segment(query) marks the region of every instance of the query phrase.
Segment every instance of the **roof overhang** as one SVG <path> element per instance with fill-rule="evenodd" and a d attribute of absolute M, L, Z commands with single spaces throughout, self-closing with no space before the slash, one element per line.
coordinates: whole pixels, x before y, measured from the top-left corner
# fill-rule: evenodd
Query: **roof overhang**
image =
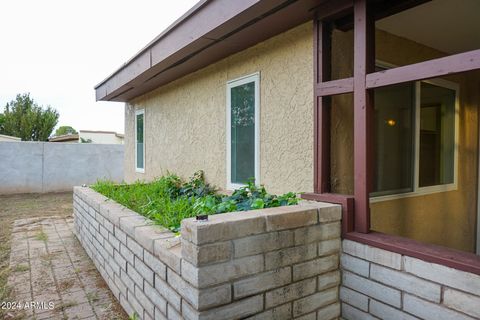
<path fill-rule="evenodd" d="M 96 100 L 109 101 L 129 101 L 141 95 L 206 66 L 232 54 L 240 51 L 312 19 L 316 13 L 320 12 L 325 14 L 352 6 L 353 0 L 244 0 L 240 1 L 228 0 L 202 0 L 119 69 L 96 86 Z"/>
<path fill-rule="evenodd" d="M 48 139 L 49 142 L 59 142 L 74 141 L 78 141 L 79 137 L 79 134 L 67 134 L 65 135 L 55 136 L 51 138 Z"/>

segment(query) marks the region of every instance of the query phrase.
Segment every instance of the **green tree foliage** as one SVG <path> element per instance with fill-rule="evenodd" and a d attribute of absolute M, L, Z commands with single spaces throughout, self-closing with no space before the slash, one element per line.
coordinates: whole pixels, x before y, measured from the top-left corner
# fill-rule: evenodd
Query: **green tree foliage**
<path fill-rule="evenodd" d="M 0 113 L 0 133 L 4 132 L 3 131 L 3 128 L 5 120 L 5 119 L 4 115 Z"/>
<path fill-rule="evenodd" d="M 16 99 L 6 104 L 3 115 L 3 127 L 0 126 L 0 133 L 21 138 L 24 141 L 47 141 L 58 121 L 59 115 L 57 111 L 49 106 L 46 107 L 40 106 L 30 97 L 29 93 L 24 94 L 17 94 Z"/>
<path fill-rule="evenodd" d="M 73 127 L 69 126 L 61 126 L 56 130 L 55 135 L 56 136 L 58 136 L 70 134 L 76 134 L 78 133 Z"/>

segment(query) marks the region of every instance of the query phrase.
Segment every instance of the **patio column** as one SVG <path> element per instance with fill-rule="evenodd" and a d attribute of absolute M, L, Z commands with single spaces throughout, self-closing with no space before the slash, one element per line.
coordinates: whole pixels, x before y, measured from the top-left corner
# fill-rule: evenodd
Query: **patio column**
<path fill-rule="evenodd" d="M 318 194 L 326 193 L 330 193 L 330 116 L 331 100 L 330 96 L 319 96 L 316 91 L 314 94 L 314 131 L 314 192 Z M 332 33 L 331 23 L 328 22 L 315 20 L 314 25 L 314 70 L 315 88 L 319 84 L 330 80 L 331 72 L 331 31 Z"/>
<path fill-rule="evenodd" d="M 354 3 L 354 182 L 355 214 L 354 219 L 355 231 L 364 233 L 368 233 L 370 229 L 369 198 L 369 194 L 372 188 L 373 133 L 373 92 L 368 90 L 366 84 L 366 77 L 367 73 L 373 72 L 375 64 L 374 40 L 375 34 L 375 21 L 369 11 L 367 0 L 355 0 Z"/>

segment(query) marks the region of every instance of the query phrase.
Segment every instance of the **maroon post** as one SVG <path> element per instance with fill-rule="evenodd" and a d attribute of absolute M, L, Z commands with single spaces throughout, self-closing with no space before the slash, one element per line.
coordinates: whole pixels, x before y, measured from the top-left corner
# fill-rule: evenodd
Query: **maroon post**
<path fill-rule="evenodd" d="M 314 181 L 314 193 L 326 193 L 330 192 L 330 118 L 331 98 L 326 96 L 320 96 L 318 90 L 315 89 L 314 96 Z M 314 72 L 315 83 L 317 84 L 330 80 L 331 70 L 331 23 L 316 20 L 314 26 L 314 57 L 315 61 Z"/>
<path fill-rule="evenodd" d="M 367 0 L 355 0 L 354 3 L 354 177 L 355 217 L 354 219 L 355 231 L 363 233 L 368 233 L 370 229 L 369 198 L 369 194 L 372 186 L 372 147 L 371 130 L 373 123 L 373 92 L 368 91 L 366 85 L 366 77 L 367 73 L 374 71 L 374 39 L 375 33 L 374 24 L 374 20 L 369 14 L 368 9 Z"/>

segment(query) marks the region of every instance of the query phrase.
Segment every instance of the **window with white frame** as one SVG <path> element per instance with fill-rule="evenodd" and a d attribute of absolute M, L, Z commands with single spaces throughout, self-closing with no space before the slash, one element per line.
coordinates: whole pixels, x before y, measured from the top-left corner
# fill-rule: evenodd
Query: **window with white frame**
<path fill-rule="evenodd" d="M 135 162 L 136 172 L 144 173 L 145 167 L 145 155 L 144 134 L 145 130 L 144 125 L 144 117 L 145 113 L 143 109 L 141 110 L 136 110 L 135 115 Z"/>
<path fill-rule="evenodd" d="M 260 106 L 259 102 L 259 73 L 251 75 L 230 81 L 227 84 L 227 186 L 230 190 L 243 185 L 253 178 L 258 185 L 259 182 L 259 110 Z"/>
<path fill-rule="evenodd" d="M 453 190 L 457 189 L 456 172 L 457 165 L 458 111 L 458 85 L 442 79 L 431 80 L 400 84 L 375 89 L 375 172 L 375 176 L 372 197 L 372 202 L 408 196 Z"/>

